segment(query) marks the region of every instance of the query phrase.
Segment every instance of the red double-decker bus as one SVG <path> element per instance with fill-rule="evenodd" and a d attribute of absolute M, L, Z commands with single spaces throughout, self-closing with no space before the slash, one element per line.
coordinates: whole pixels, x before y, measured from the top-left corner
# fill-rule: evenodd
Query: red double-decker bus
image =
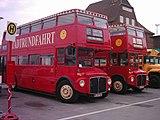
<path fill-rule="evenodd" d="M 101 68 L 106 71 L 111 78 L 112 80 L 112 91 L 119 94 L 125 94 L 128 89 L 131 88 L 134 90 L 139 91 L 143 90 L 146 85 L 148 85 L 148 77 L 146 76 L 146 72 L 143 71 L 138 68 L 138 55 L 141 54 L 146 54 L 147 50 L 146 44 L 146 40 L 144 34 L 144 30 L 141 28 L 133 26 L 125 25 L 114 25 L 110 27 L 111 41 L 112 48 L 111 52 L 107 54 L 107 58 L 111 58 L 108 61 L 109 67 L 104 64 L 95 64 L 95 66 L 97 66 Z M 96 56 L 96 62 L 94 63 L 100 63 L 100 61 L 104 61 L 102 63 L 106 61 L 105 54 L 99 53 Z"/>
<path fill-rule="evenodd" d="M 111 48 L 109 30 L 108 26 L 107 17 L 103 15 L 93 12 L 76 9 L 73 9 L 53 15 L 19 26 L 17 30 L 17 35 L 16 40 L 12 46 L 12 60 L 15 61 L 15 81 L 14 88 L 22 88 L 44 92 L 54 94 L 63 102 L 73 102 L 77 100 L 80 94 L 82 94 L 93 97 L 106 97 L 110 89 L 111 83 L 111 79 L 105 72 L 98 68 L 94 67 L 94 56 L 96 51 L 109 51 Z M 5 34 L 2 43 L 2 52 L 1 56 L 4 67 L 7 60 L 8 48 L 8 44 L 5 40 Z"/>

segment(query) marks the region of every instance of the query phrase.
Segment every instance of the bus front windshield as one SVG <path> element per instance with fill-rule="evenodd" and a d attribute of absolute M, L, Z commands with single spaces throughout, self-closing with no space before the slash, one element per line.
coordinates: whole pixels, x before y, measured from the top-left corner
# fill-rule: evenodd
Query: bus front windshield
<path fill-rule="evenodd" d="M 126 34 L 126 30 L 125 27 L 121 26 L 116 26 L 118 27 L 112 27 L 108 28 L 110 29 L 110 32 L 111 36 L 124 35 Z"/>
<path fill-rule="evenodd" d="M 78 59 L 79 67 L 93 67 L 94 59 L 94 49 L 81 47 L 79 48 L 78 49 Z"/>
<path fill-rule="evenodd" d="M 130 67 L 138 67 L 138 55 L 133 53 L 129 54 L 130 58 L 129 61 Z"/>
<path fill-rule="evenodd" d="M 97 27 L 103 28 L 107 28 L 107 21 L 108 23 L 107 19 L 105 19 L 98 17 L 93 17 L 93 16 L 81 13 L 78 13 L 77 15 L 78 21 L 80 24 L 91 25 L 95 25 Z"/>

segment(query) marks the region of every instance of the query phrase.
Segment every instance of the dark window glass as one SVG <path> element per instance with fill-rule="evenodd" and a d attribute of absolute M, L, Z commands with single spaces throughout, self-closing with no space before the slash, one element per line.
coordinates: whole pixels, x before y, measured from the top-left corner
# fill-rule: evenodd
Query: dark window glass
<path fill-rule="evenodd" d="M 130 59 L 129 61 L 130 67 L 138 67 L 138 55 L 133 53 L 132 53 L 128 55 L 130 56 Z"/>
<path fill-rule="evenodd" d="M 19 65 L 24 65 L 28 64 L 28 57 L 26 56 L 19 56 Z"/>
<path fill-rule="evenodd" d="M 103 42 L 103 34 L 102 30 L 90 28 L 86 28 L 87 38 L 89 40 L 98 41 L 99 42 Z"/>
<path fill-rule="evenodd" d="M 128 54 L 126 53 L 119 53 L 118 56 L 118 61 L 120 66 L 128 66 Z"/>
<path fill-rule="evenodd" d="M 41 55 L 30 55 L 30 64 L 33 65 L 38 65 L 40 62 L 40 58 L 39 60 L 40 56 Z"/>
<path fill-rule="evenodd" d="M 54 58 L 54 55 L 43 55 L 41 56 L 42 64 L 43 65 L 53 65 L 54 61 L 53 62 Z"/>
<path fill-rule="evenodd" d="M 136 36 L 136 32 L 135 29 L 128 28 L 128 34 L 131 35 Z"/>
<path fill-rule="evenodd" d="M 68 66 L 72 66 L 76 65 L 76 49 L 71 46 L 70 46 L 66 48 L 66 65 Z"/>
<path fill-rule="evenodd" d="M 144 38 L 144 31 L 138 30 L 136 30 L 137 34 L 138 37 L 143 38 Z"/>
<path fill-rule="evenodd" d="M 12 56 L 11 60 L 16 62 L 15 63 L 17 66 L 18 62 L 18 56 Z"/>
<path fill-rule="evenodd" d="M 106 66 L 107 62 L 106 64 L 106 59 L 104 58 L 96 58 L 95 61 L 95 66 L 101 66 L 99 67 Z"/>
<path fill-rule="evenodd" d="M 94 22 L 97 27 L 106 28 L 107 28 L 107 20 L 105 19 L 94 17 Z"/>
<path fill-rule="evenodd" d="M 31 26 L 31 32 L 33 32 L 41 30 L 42 24 L 41 20 L 40 22 L 32 23 Z"/>
<path fill-rule="evenodd" d="M 126 34 L 126 30 L 125 27 L 121 26 L 116 26 L 118 27 L 111 27 L 109 28 L 111 36 L 120 35 L 125 35 Z"/>
<path fill-rule="evenodd" d="M 54 17 L 52 18 L 48 18 L 50 19 L 43 20 L 43 29 L 51 28 L 55 26 L 56 24 L 56 18 Z"/>
<path fill-rule="evenodd" d="M 64 52 L 64 48 L 59 48 L 57 51 L 58 58 L 58 62 L 64 63 L 64 54 L 65 56 Z"/>
<path fill-rule="evenodd" d="M 63 15 L 58 17 L 58 24 L 59 26 L 68 24 L 72 24 L 75 20 L 75 14 L 66 14 L 68 15 Z"/>
<path fill-rule="evenodd" d="M 23 35 L 24 34 L 28 34 L 30 29 L 29 25 L 22 27 L 21 28 L 21 34 Z"/>
<path fill-rule="evenodd" d="M 84 48 L 80 47 L 82 48 L 78 48 L 78 57 L 79 67 L 90 67 L 94 66 L 93 62 L 94 64 L 94 50 L 90 48 Z"/>
<path fill-rule="evenodd" d="M 1 72 L 7 72 L 6 71 L 7 59 L 7 57 L 5 56 L 0 56 L 0 68 Z M 2 77 L 4 77 L 3 75 Z M 2 73 L 2 74 L 3 74 L 4 73 Z"/>
<path fill-rule="evenodd" d="M 93 25 L 92 16 L 91 16 L 84 14 L 78 13 L 78 22 L 82 24 L 91 25 Z"/>
<path fill-rule="evenodd" d="M 111 61 L 110 61 L 112 66 L 117 66 L 118 65 L 117 60 L 117 53 L 112 53 L 111 56 Z"/>

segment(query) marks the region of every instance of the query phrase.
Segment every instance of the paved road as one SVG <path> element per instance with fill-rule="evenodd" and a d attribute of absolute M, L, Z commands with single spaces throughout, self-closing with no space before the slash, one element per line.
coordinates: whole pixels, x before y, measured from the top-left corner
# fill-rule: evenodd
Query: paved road
<path fill-rule="evenodd" d="M 159 120 L 160 110 L 160 89 L 155 89 L 147 88 L 141 93 L 134 93 L 130 91 L 125 95 L 123 95 L 109 94 L 107 98 L 103 99 L 97 99 L 93 101 L 88 101 L 86 97 L 81 97 L 76 103 L 72 104 L 68 104 L 59 102 L 56 98 L 55 96 L 49 96 L 22 90 L 14 92 L 13 91 L 12 104 L 12 112 L 16 114 L 20 119 L 21 120 Z M 3 89 L 1 94 L 0 95 L 0 111 L 7 112 L 7 89 Z"/>

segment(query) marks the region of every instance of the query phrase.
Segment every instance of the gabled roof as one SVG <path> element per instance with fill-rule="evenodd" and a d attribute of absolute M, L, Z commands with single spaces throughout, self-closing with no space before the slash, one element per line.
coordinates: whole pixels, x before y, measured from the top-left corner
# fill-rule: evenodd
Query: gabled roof
<path fill-rule="evenodd" d="M 134 8 L 132 7 L 128 1 L 129 0 L 101 0 L 101 1 L 94 3 L 90 4 L 86 9 L 86 10 L 93 11 L 98 13 L 103 14 L 107 16 L 108 16 L 108 22 L 110 23 L 115 21 L 119 17 L 121 9 L 121 6 L 125 6 L 132 9 L 133 11 L 134 16 L 137 23 L 135 24 L 139 27 L 140 27 L 144 28 L 145 32 L 152 35 L 155 34 L 147 29 L 137 21 L 136 16 L 134 12 Z M 130 15 L 129 13 L 128 15 Z"/>
<path fill-rule="evenodd" d="M 103 1 L 98 1 L 100 2 L 93 3 L 88 6 L 86 10 L 97 12 L 108 16 L 109 20 L 109 22 L 113 21 L 118 17 L 121 7 L 118 7 L 122 5 L 129 7 L 133 9 L 133 8 L 129 3 L 127 0 L 101 0 Z"/>
<path fill-rule="evenodd" d="M 154 35 L 154 33 L 150 31 L 141 24 L 140 24 L 138 21 L 137 26 L 140 27 L 144 28 L 144 31 L 149 34 Z"/>

